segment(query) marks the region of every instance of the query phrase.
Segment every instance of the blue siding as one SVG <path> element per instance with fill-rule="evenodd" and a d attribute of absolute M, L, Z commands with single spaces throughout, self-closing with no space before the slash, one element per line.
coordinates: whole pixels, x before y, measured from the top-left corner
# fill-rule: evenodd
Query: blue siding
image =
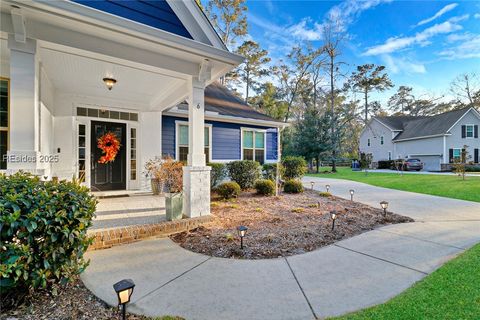
<path fill-rule="evenodd" d="M 159 29 L 179 35 L 191 39 L 193 39 L 187 30 L 166 1 L 164 0 L 73 0 L 74 2 L 124 18 L 150 26 Z"/>
<path fill-rule="evenodd" d="M 241 127 L 245 127 L 267 129 L 266 140 L 266 160 L 277 160 L 277 147 L 278 143 L 277 136 L 277 129 L 259 126 L 245 125 L 234 123 L 230 123 L 206 120 L 205 122 L 212 125 L 212 161 L 240 159 L 241 155 L 240 145 L 241 141 Z M 175 147 L 175 120 L 185 121 L 189 121 L 185 118 L 166 116 L 162 116 L 162 156 L 168 155 L 175 157 L 176 148 Z"/>

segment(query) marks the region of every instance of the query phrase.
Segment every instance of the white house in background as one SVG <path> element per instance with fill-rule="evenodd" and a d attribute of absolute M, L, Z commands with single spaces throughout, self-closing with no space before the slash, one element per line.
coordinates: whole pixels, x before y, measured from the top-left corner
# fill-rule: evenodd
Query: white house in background
<path fill-rule="evenodd" d="M 278 157 L 278 128 L 284 125 L 252 110 L 224 88 L 214 82 L 243 61 L 243 57 L 229 52 L 196 2 L 171 0 L 89 1 L 1 0 L 0 5 L 1 102 L 0 113 L 0 170 L 10 173 L 23 169 L 49 179 L 56 176 L 61 179 L 81 178 L 93 190 L 121 189 L 126 190 L 149 189 L 149 183 L 142 173 L 145 162 L 153 157 L 167 154 L 187 162 L 184 171 L 185 214 L 189 216 L 210 214 L 210 173 L 206 161 L 227 161 L 243 159 L 254 159 L 261 162 L 276 162 Z M 98 162 L 103 153 L 96 144 L 108 132 L 112 132 L 120 144 L 113 162 L 105 164 Z"/>
<path fill-rule="evenodd" d="M 463 146 L 467 145 L 470 158 L 466 161 L 478 164 L 479 160 L 480 138 L 479 139 L 480 116 L 479 111 L 472 107 L 448 112 L 433 116 L 397 116 L 373 117 L 361 132 L 360 139 L 360 152 L 371 154 L 375 165 L 378 161 L 387 160 L 413 158 L 419 158 L 424 164 L 424 170 L 433 171 L 445 170 L 455 159 L 460 159 Z"/>

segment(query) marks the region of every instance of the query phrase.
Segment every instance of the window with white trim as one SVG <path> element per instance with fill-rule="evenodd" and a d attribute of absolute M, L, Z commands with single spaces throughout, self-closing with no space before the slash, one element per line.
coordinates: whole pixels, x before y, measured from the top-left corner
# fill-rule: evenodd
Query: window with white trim
<path fill-rule="evenodd" d="M 380 144 L 383 145 L 384 143 L 384 136 L 381 136 L 380 139 Z"/>
<path fill-rule="evenodd" d="M 79 124 L 78 127 L 78 179 L 80 183 L 81 183 L 85 182 L 86 176 L 86 125 L 84 124 Z"/>
<path fill-rule="evenodd" d="M 130 178 L 132 180 L 137 180 L 137 132 L 136 128 L 130 128 L 130 167 L 131 165 Z"/>
<path fill-rule="evenodd" d="M 9 80 L 5 78 L 1 78 L 0 81 L 0 169 L 7 169 L 7 163 L 5 158 L 7 154 L 8 147 L 9 127 Z"/>
<path fill-rule="evenodd" d="M 367 141 L 367 146 L 370 146 L 371 145 L 370 138 L 368 138 Z"/>
<path fill-rule="evenodd" d="M 462 149 L 455 148 L 454 150 L 453 148 L 453 160 L 456 160 L 460 161 L 461 159 Z"/>
<path fill-rule="evenodd" d="M 252 129 L 242 129 L 242 142 L 243 160 L 253 160 L 258 162 L 262 165 L 265 161 L 265 133 L 266 132 Z"/>
<path fill-rule="evenodd" d="M 466 138 L 473 138 L 474 136 L 474 125 L 467 125 L 465 126 L 466 132 Z"/>
<path fill-rule="evenodd" d="M 177 130 L 178 137 L 177 156 L 177 160 L 183 162 L 187 162 L 189 149 L 188 144 L 189 146 L 188 131 L 188 125 L 182 124 L 177 125 L 178 132 Z M 211 126 L 205 126 L 204 131 L 204 150 L 207 163 L 210 162 L 210 132 Z"/>

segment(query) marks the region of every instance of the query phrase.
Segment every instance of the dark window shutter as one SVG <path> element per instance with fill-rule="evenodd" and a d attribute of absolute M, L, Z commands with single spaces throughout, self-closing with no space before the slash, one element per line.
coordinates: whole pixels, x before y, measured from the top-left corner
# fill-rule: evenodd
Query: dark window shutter
<path fill-rule="evenodd" d="M 449 163 L 453 163 L 453 149 L 449 149 Z"/>
<path fill-rule="evenodd" d="M 474 163 L 479 163 L 479 149 L 474 149 Z"/>
<path fill-rule="evenodd" d="M 478 138 L 478 125 L 474 125 L 474 138 Z"/>
<path fill-rule="evenodd" d="M 461 150 L 461 161 L 462 163 L 466 163 L 465 153 L 465 149 L 463 147 Z"/>
<path fill-rule="evenodd" d="M 461 127 L 461 136 L 462 138 L 466 138 L 466 127 L 467 126 L 463 125 Z"/>

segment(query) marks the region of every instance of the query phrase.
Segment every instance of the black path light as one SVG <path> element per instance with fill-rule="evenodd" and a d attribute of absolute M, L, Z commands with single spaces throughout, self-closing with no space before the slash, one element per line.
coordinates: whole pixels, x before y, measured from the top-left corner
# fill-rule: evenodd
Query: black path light
<path fill-rule="evenodd" d="M 351 197 L 351 201 L 353 201 L 354 192 L 356 192 L 352 189 L 349 190 Z"/>
<path fill-rule="evenodd" d="M 381 201 L 380 204 L 383 210 L 383 215 L 386 216 L 387 212 L 387 210 L 389 203 L 386 201 Z"/>
<path fill-rule="evenodd" d="M 248 228 L 245 226 L 240 226 L 236 228 L 238 229 L 237 230 L 239 237 L 240 235 L 241 243 L 241 249 L 243 249 L 243 239 L 247 232 Z"/>
<path fill-rule="evenodd" d="M 126 306 L 129 302 L 135 286 L 133 280 L 129 279 L 124 279 L 112 285 L 114 289 L 117 294 L 118 300 L 118 304 L 123 306 L 122 307 L 122 319 L 125 320 L 126 318 Z"/>
<path fill-rule="evenodd" d="M 330 188 L 330 185 L 328 184 L 324 187 L 326 187 L 326 192 L 329 192 Z"/>
<path fill-rule="evenodd" d="M 310 182 L 311 186 L 311 189 L 313 192 L 314 188 L 315 182 L 313 181 Z"/>
<path fill-rule="evenodd" d="M 336 210 L 333 210 L 329 213 L 331 214 L 332 224 L 332 232 L 334 229 L 335 225 L 335 221 L 337 217 L 337 213 Z"/>

